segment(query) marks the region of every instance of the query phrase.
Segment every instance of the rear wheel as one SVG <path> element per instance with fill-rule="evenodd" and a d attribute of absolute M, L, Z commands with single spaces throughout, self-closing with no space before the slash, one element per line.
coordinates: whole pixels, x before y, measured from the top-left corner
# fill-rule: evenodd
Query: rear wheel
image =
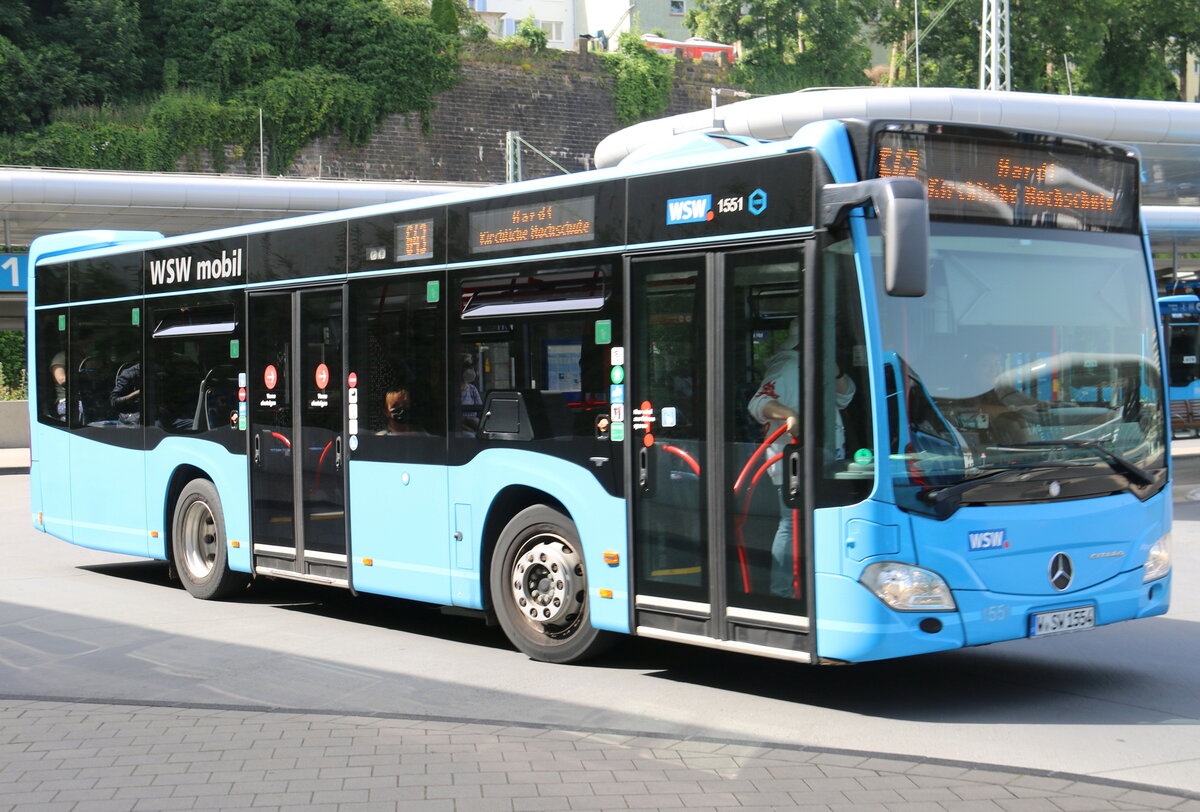
<path fill-rule="evenodd" d="M 501 534 L 492 557 L 490 577 L 492 599 L 497 617 L 507 636 L 518 649 L 537 660 L 560 663 L 574 662 L 596 655 L 609 646 L 614 636 L 591 627 L 589 618 L 586 575 L 580 542 L 574 524 L 560 512 L 544 506 L 533 506 L 522 511 L 510 521 Z"/>
<path fill-rule="evenodd" d="M 172 526 L 172 547 L 176 569 L 186 590 L 195 597 L 202 599 L 218 599 L 230 597 L 244 588 L 248 580 L 246 574 L 233 572 L 228 568 L 226 538 L 219 496 L 213 484 L 205 479 L 196 479 L 186 485 L 176 503 Z"/>

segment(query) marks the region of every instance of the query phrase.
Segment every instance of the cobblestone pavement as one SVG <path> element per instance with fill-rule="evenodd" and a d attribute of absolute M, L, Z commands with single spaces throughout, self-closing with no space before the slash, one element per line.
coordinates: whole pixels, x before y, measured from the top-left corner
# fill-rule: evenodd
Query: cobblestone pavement
<path fill-rule="evenodd" d="M 232 809 L 375 810 L 466 812 L 537 810 L 842 810 L 892 812 L 938 810 L 1014 812 L 1120 810 L 1170 810 L 1200 812 L 1200 797 L 1084 777 L 861 753 L 505 725 L 463 720 L 340 715 L 305 712 L 9 698 L 0 698 L 0 811 Z"/>

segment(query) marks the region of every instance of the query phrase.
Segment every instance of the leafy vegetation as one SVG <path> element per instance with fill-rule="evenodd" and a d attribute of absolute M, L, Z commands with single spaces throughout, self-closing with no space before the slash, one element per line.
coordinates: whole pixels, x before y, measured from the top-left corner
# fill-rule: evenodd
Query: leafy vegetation
<path fill-rule="evenodd" d="M 0 400 L 27 400 L 27 385 L 25 367 L 26 342 L 24 331 L 0 331 Z"/>
<path fill-rule="evenodd" d="M 548 36 L 545 30 L 538 26 L 532 12 L 518 24 L 512 38 L 517 45 L 531 50 L 535 53 L 541 53 L 547 48 Z"/>
<path fill-rule="evenodd" d="M 660 116 L 665 112 L 669 103 L 674 74 L 674 58 L 657 52 L 645 46 L 636 34 L 627 31 L 618 37 L 618 46 L 616 52 L 606 57 L 606 67 L 614 80 L 614 100 L 618 121 L 624 125 L 628 125 Z"/>
<path fill-rule="evenodd" d="M 939 0 L 915 4 L 921 19 L 914 21 L 914 3 L 884 0 L 697 0 L 688 11 L 687 25 L 695 34 L 720 41 L 743 43 L 743 56 L 735 70 L 735 78 L 754 93 L 786 92 L 807 87 L 869 84 L 916 85 L 914 31 L 920 28 L 921 85 L 977 88 L 979 81 L 980 6 L 977 0 Z M 1185 68 L 1186 55 L 1200 50 L 1200 19 L 1194 0 L 1010 0 L 1012 89 L 1054 93 L 1079 93 L 1131 98 L 1181 99 L 1177 75 L 1193 82 Z M 892 57 L 888 66 L 871 66 L 866 35 L 878 42 L 891 44 Z"/>
<path fill-rule="evenodd" d="M 51 0 L 0 0 L 0 90 L 11 112 L 0 125 L 0 162 L 110 169 L 172 170 L 180 158 L 192 164 L 207 150 L 222 170 L 225 144 L 257 145 L 259 109 L 271 151 L 269 169 L 276 174 L 287 170 L 299 148 L 315 137 L 337 131 L 353 143 L 362 143 L 387 114 L 416 113 L 426 122 L 434 94 L 451 87 L 457 75 L 456 32 L 446 33 L 436 28 L 429 5 L 418 0 Z M 458 19 L 460 0 L 452 0 L 447 19 Z"/>
<path fill-rule="evenodd" d="M 864 24 L 876 14 L 875 6 L 886 4 L 881 0 L 802 0 L 758 0 L 748 3 L 737 0 L 700 0 L 688 10 L 686 24 L 696 35 L 717 41 L 742 43 L 742 55 L 734 69 L 734 81 L 757 95 L 788 92 L 807 87 L 858 85 L 867 84 L 866 72 L 870 65 L 870 50 L 866 43 Z"/>

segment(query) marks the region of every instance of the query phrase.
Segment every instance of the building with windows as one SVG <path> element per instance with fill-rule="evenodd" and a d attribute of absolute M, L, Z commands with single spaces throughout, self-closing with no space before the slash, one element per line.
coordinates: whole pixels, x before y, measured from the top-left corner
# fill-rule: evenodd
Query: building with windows
<path fill-rule="evenodd" d="M 615 40 L 620 33 L 631 31 L 640 34 L 658 32 L 668 40 L 685 40 L 693 35 L 684 25 L 685 16 L 690 4 L 696 0 L 628 0 L 624 2 L 613 2 L 609 0 L 576 0 L 578 28 L 580 34 L 587 34 L 602 40 L 610 50 L 615 46 Z"/>
<path fill-rule="evenodd" d="M 576 18 L 577 0 L 468 0 L 469 6 L 479 21 L 488 28 L 490 37 L 497 39 L 512 36 L 523 19 L 532 17 L 537 25 L 547 33 L 547 47 L 570 50 L 575 48 L 577 35 Z"/>

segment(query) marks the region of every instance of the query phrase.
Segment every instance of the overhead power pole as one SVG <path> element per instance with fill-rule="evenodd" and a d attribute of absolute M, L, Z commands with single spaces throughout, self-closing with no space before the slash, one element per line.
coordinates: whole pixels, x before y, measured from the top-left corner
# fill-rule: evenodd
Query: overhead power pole
<path fill-rule="evenodd" d="M 1011 91 L 1010 68 L 1011 64 L 1010 43 L 1010 7 L 1009 0 L 982 0 L 982 9 L 980 43 L 980 89 Z"/>

